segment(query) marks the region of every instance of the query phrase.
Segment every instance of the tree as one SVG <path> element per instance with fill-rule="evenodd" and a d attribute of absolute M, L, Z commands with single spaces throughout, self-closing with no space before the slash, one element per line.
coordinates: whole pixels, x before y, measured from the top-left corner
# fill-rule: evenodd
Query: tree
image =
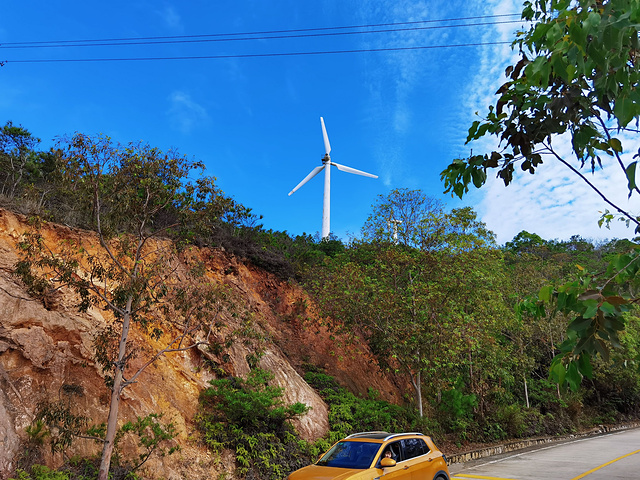
<path fill-rule="evenodd" d="M 623 158 L 625 134 L 637 134 L 640 117 L 640 93 L 637 88 L 640 75 L 638 62 L 640 15 L 640 2 L 629 0 L 536 0 L 525 2 L 522 17 L 534 24 L 528 31 L 519 33 L 513 45 L 520 53 L 520 60 L 506 69 L 507 81 L 497 91 L 498 98 L 485 119 L 473 122 L 467 138 L 468 142 L 492 135 L 500 139 L 499 150 L 455 160 L 440 174 L 447 191 L 462 197 L 471 183 L 478 188 L 485 183 L 488 170 L 496 170 L 499 177 L 509 186 L 517 164 L 524 171 L 535 173 L 547 159 L 560 162 L 591 187 L 613 210 L 605 212 L 600 221 L 601 226 L 618 217 L 640 232 L 640 217 L 616 204 L 592 183 L 584 172 L 585 165 L 593 173 L 607 161 L 624 172 L 629 197 L 640 193 L 636 180 L 637 155 L 630 161 Z M 568 337 L 552 367 L 553 378 L 576 389 L 583 376 L 591 376 L 591 356 L 609 357 L 608 344 L 617 346 L 619 333 L 624 327 L 625 313 L 632 309 L 637 297 L 638 247 L 633 247 L 631 252 L 613 258 L 606 272 L 579 271 L 573 281 L 542 289 L 535 307 L 542 315 L 544 308 L 537 303 L 552 301 L 558 311 L 574 318 L 568 328 Z M 556 146 L 567 143 L 571 145 L 571 157 L 563 156 Z"/>
<path fill-rule="evenodd" d="M 95 338 L 96 360 L 104 369 L 111 395 L 98 480 L 107 480 L 116 436 L 119 407 L 122 391 L 137 380 L 143 369 L 162 355 L 198 347 L 219 325 L 219 316 L 228 292 L 207 282 L 201 265 L 189 261 L 189 256 L 177 250 L 174 243 L 160 237 L 171 234 L 179 238 L 189 238 L 189 231 L 201 225 L 194 208 L 206 208 L 219 214 L 225 214 L 218 206 L 227 204 L 214 187 L 212 179 L 201 178 L 195 186 L 189 183 L 189 175 L 202 170 L 202 165 L 172 152 L 166 154 L 145 144 L 116 145 L 107 137 L 92 138 L 76 133 L 59 151 L 63 180 L 89 217 L 97 236 L 95 242 L 81 238 L 68 238 L 50 249 L 38 233 L 26 234 L 20 244 L 23 255 L 15 270 L 28 286 L 32 294 L 47 298 L 63 287 L 71 287 L 78 295 L 78 308 L 83 312 L 94 306 L 111 311 L 114 323 Z M 159 340 L 165 332 L 171 338 L 135 372 L 129 366 L 134 353 L 130 347 L 130 331 L 136 326 Z"/>
<path fill-rule="evenodd" d="M 367 241 L 384 241 L 398 243 L 424 249 L 437 248 L 441 231 L 443 227 L 444 207 L 441 201 L 427 196 L 421 190 L 395 189 L 386 196 L 379 194 L 371 212 L 362 229 L 363 239 Z"/>
<path fill-rule="evenodd" d="M 4 195 L 10 198 L 14 197 L 23 179 L 29 173 L 29 167 L 33 167 L 35 155 L 33 150 L 41 140 L 32 135 L 29 131 L 20 126 L 14 126 L 12 122 L 8 121 L 0 130 L 0 179 L 2 182 L 0 189 L 0 194 Z"/>
<path fill-rule="evenodd" d="M 459 209 L 446 213 L 427 199 L 421 191 L 395 190 L 386 198 L 380 196 L 365 227 L 365 234 L 373 237 L 371 242 L 354 242 L 344 253 L 328 258 L 315 271 L 312 287 L 325 314 L 334 320 L 331 326 L 343 333 L 363 335 L 383 367 L 400 370 L 413 385 L 418 413 L 423 416 L 423 394 L 425 390 L 437 398 L 442 391 L 451 387 L 458 376 L 468 378 L 472 388 L 482 389 L 485 372 L 475 366 L 491 347 L 492 341 L 486 349 L 480 345 L 495 332 L 494 324 L 503 318 L 501 295 L 496 285 L 501 277 L 500 258 L 493 237 L 471 209 Z M 389 212 L 404 218 L 397 246 L 385 229 Z"/>
<path fill-rule="evenodd" d="M 324 265 L 317 270 L 312 288 L 323 311 L 329 318 L 331 329 L 347 335 L 360 335 L 364 337 L 381 365 L 390 369 L 400 368 L 402 373 L 407 376 L 415 391 L 416 406 L 421 417 L 423 413 L 423 379 L 425 375 L 431 380 L 431 372 L 436 369 L 431 362 L 439 349 L 446 351 L 441 342 L 447 338 L 446 329 L 439 314 L 442 307 L 440 285 L 428 283 L 437 277 L 438 272 L 434 256 L 410 247 L 365 243 L 354 245 L 347 253 L 325 259 Z"/>

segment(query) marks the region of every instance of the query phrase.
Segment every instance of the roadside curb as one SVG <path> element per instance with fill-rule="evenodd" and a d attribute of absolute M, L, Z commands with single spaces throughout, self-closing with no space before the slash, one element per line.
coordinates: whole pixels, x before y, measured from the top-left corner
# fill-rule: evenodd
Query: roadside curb
<path fill-rule="evenodd" d="M 542 446 L 554 443 L 561 443 L 587 437 L 600 435 L 616 431 L 639 428 L 640 422 L 631 423 L 619 425 L 601 425 L 585 432 L 567 435 L 550 437 L 541 437 L 512 441 L 497 445 L 490 446 L 449 456 L 447 456 L 447 462 L 449 465 L 460 464 L 479 459 L 534 447 Z"/>

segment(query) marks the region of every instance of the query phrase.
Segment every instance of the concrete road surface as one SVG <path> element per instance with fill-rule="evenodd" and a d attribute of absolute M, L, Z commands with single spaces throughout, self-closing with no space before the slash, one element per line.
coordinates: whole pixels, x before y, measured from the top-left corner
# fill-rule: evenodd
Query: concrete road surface
<path fill-rule="evenodd" d="M 507 454 L 461 465 L 454 464 L 449 468 L 453 480 L 539 480 L 543 479 L 564 480 L 640 480 L 640 429 L 635 429 L 602 435 L 544 447 L 536 450 Z"/>

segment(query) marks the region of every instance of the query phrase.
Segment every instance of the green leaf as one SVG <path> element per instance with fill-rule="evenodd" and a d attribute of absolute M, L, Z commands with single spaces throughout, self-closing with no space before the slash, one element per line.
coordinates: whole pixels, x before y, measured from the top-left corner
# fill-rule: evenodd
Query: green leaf
<path fill-rule="evenodd" d="M 591 318 L 578 317 L 572 321 L 568 328 L 574 331 L 579 332 L 583 331 L 590 327 L 593 323 L 593 319 Z"/>
<path fill-rule="evenodd" d="M 584 306 L 586 306 L 586 309 L 582 315 L 585 319 L 589 319 L 594 317 L 596 314 L 598 310 L 598 301 L 594 299 L 591 299 L 584 302 Z"/>
<path fill-rule="evenodd" d="M 621 317 L 609 316 L 605 317 L 604 326 L 613 333 L 617 331 L 621 331 L 625 329 L 625 323 Z"/>
<path fill-rule="evenodd" d="M 581 26 L 578 22 L 572 22 L 569 28 L 570 37 L 573 42 L 583 49 L 584 49 L 586 42 L 586 34 Z"/>
<path fill-rule="evenodd" d="M 612 149 L 617 152 L 620 153 L 622 152 L 622 145 L 619 139 L 612 137 L 608 142 Z"/>
<path fill-rule="evenodd" d="M 596 339 L 595 343 L 595 347 L 596 351 L 600 354 L 605 362 L 609 362 L 609 351 L 605 343 L 602 339 Z"/>
<path fill-rule="evenodd" d="M 480 188 L 485 183 L 486 179 L 486 173 L 481 169 L 475 169 L 470 173 L 472 173 L 472 177 L 473 183 L 476 188 Z"/>
<path fill-rule="evenodd" d="M 633 190 L 637 188 L 636 181 L 636 172 L 637 162 L 635 161 L 629 164 L 626 168 L 626 175 L 628 180 L 629 198 Z"/>
<path fill-rule="evenodd" d="M 559 358 L 557 362 L 555 359 L 552 364 L 550 372 L 551 376 L 558 384 L 562 385 L 564 382 L 567 371 L 566 371 L 565 367 Z"/>
<path fill-rule="evenodd" d="M 564 35 L 564 31 L 560 24 L 556 22 L 554 22 L 551 27 L 547 32 L 546 37 L 547 41 L 552 44 L 557 42 Z"/>
<path fill-rule="evenodd" d="M 600 69 L 606 69 L 606 58 L 607 52 L 599 43 L 595 41 L 588 42 L 587 50 L 587 54 L 590 59 L 593 60 Z"/>
<path fill-rule="evenodd" d="M 601 18 L 599 14 L 595 12 L 590 12 L 585 20 L 582 25 L 585 35 L 595 35 L 597 28 L 600 24 Z"/>
<path fill-rule="evenodd" d="M 539 300 L 543 302 L 549 302 L 551 298 L 551 295 L 553 291 L 553 287 L 551 284 L 540 289 L 538 296 Z"/>
<path fill-rule="evenodd" d="M 615 103 L 614 110 L 614 114 L 618 120 L 621 127 L 626 127 L 636 115 L 636 107 L 631 99 L 625 94 L 619 96 Z"/>
<path fill-rule="evenodd" d="M 592 367 L 589 354 L 584 353 L 579 356 L 578 361 L 578 370 L 583 376 L 588 378 L 592 378 L 593 374 Z"/>
<path fill-rule="evenodd" d="M 566 374 L 565 379 L 569 385 L 570 389 L 576 392 L 582 380 L 582 376 L 578 370 L 576 363 L 572 361 L 568 366 Z"/>

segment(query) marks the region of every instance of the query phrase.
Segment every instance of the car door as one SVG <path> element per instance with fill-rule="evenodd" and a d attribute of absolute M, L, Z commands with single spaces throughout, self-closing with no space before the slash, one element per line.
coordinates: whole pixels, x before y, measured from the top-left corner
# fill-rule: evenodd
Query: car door
<path fill-rule="evenodd" d="M 408 463 L 404 461 L 404 458 L 402 452 L 402 445 L 401 441 L 391 442 L 384 450 L 388 447 L 392 452 L 392 458 L 396 461 L 396 465 L 393 467 L 380 468 L 379 470 L 383 473 L 373 480 L 411 480 L 411 475 Z M 378 464 L 379 466 L 379 459 Z"/>
<path fill-rule="evenodd" d="M 431 480 L 440 469 L 438 463 L 433 461 L 440 455 L 438 453 L 431 451 L 425 441 L 420 438 L 410 438 L 401 440 L 405 471 L 410 474 L 406 479 L 417 480 Z"/>

